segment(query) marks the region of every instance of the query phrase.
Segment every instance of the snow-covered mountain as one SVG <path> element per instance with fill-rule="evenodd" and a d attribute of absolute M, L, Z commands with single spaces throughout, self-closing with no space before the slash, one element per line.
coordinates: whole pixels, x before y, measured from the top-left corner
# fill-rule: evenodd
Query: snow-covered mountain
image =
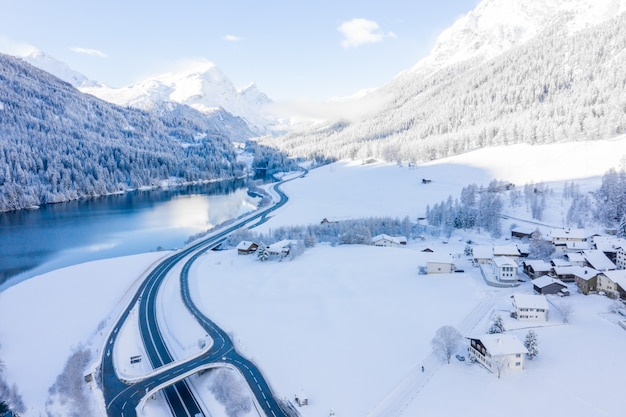
<path fill-rule="evenodd" d="M 255 132 L 265 133 L 273 121 L 265 111 L 265 107 L 272 101 L 253 84 L 238 91 L 228 77 L 213 63 L 206 61 L 192 63 L 184 70 L 164 74 L 121 88 L 112 88 L 102 84 L 79 86 L 80 90 L 116 104 L 144 109 L 152 107 L 154 103 L 173 102 L 187 105 L 206 114 L 210 114 L 220 108 L 232 114 L 243 118 Z"/>
<path fill-rule="evenodd" d="M 67 65 L 42 51 L 35 48 L 32 51 L 25 55 L 21 56 L 21 58 L 30 64 L 51 74 L 58 78 L 71 84 L 76 88 L 80 88 L 99 85 L 96 81 L 91 80 L 81 73 L 72 69 Z"/>
<path fill-rule="evenodd" d="M 148 186 L 158 186 L 164 183 L 179 183 L 237 178 L 245 175 L 244 165 L 238 162 L 234 141 L 245 141 L 252 133 L 244 121 L 219 108 L 210 115 L 203 114 L 187 106 L 176 103 L 156 103 L 150 111 L 118 106 L 79 91 L 66 82 L 15 57 L 0 54 L 0 148 L 5 152 L 0 152 L 0 211 L 14 210 L 48 203 L 66 201 L 88 196 L 95 196 Z"/>
<path fill-rule="evenodd" d="M 337 120 L 291 132 L 279 138 L 264 138 L 265 145 L 278 147 L 294 156 L 362 159 L 372 157 L 388 160 L 429 160 L 492 145 L 519 143 L 544 143 L 608 138 L 626 131 L 626 86 L 623 81 L 626 75 L 626 0 L 483 0 L 477 7 L 442 33 L 431 54 L 381 88 L 376 89 L 361 100 L 379 104 L 376 110 L 359 121 Z"/>
<path fill-rule="evenodd" d="M 567 34 L 571 34 L 607 21 L 626 11 L 626 0 L 522 0 L 518 1 L 502 0 L 483 0 L 476 8 L 457 20 L 454 24 L 440 34 L 431 53 L 412 68 L 412 72 L 432 72 L 447 66 L 479 57 L 483 60 L 491 59 L 516 46 L 522 45 L 550 26 L 562 26 Z"/>

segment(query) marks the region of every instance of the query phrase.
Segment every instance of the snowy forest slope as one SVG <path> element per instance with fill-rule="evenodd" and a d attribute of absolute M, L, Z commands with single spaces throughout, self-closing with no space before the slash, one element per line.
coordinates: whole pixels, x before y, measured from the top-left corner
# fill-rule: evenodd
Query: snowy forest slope
<path fill-rule="evenodd" d="M 599 24 L 573 31 L 570 27 L 575 17 L 572 11 L 556 17 L 543 27 L 537 29 L 537 35 L 485 61 L 485 54 L 478 54 L 468 60 L 443 66 L 433 73 L 415 68 L 400 75 L 387 85 L 372 93 L 385 103 L 377 113 L 357 122 L 343 121 L 319 125 L 288 134 L 278 139 L 264 138 L 263 143 L 276 146 L 294 156 L 315 156 L 357 159 L 375 157 L 387 160 L 422 161 L 435 159 L 487 146 L 518 143 L 546 143 L 607 138 L 626 132 L 626 14 L 621 14 Z"/>
<path fill-rule="evenodd" d="M 134 188 L 159 185 L 164 181 L 184 182 L 232 178 L 243 175 L 243 167 L 237 162 L 232 140 L 243 141 L 252 134 L 244 121 L 220 109 L 208 117 L 187 106 L 167 103 L 155 107 L 150 111 L 119 107 L 78 91 L 69 84 L 17 58 L 0 54 L 0 211 L 13 210 L 49 203 L 122 191 Z"/>

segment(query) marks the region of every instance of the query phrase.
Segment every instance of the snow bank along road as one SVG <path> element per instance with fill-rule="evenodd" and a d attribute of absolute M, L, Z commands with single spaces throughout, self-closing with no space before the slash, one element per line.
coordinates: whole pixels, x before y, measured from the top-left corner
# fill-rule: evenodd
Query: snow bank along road
<path fill-rule="evenodd" d="M 200 311 L 192 301 L 188 286 L 188 272 L 192 263 L 202 254 L 222 243 L 229 234 L 244 226 L 253 227 L 265 221 L 268 214 L 285 204 L 289 200 L 279 187 L 282 183 L 307 175 L 305 170 L 301 175 L 278 183 L 272 187 L 279 196 L 279 200 L 270 207 L 243 218 L 224 230 L 214 234 L 200 242 L 192 244 L 163 260 L 150 272 L 115 324 L 102 351 L 101 380 L 107 415 L 113 417 L 136 416 L 136 408 L 146 396 L 162 389 L 173 416 L 189 416 L 204 415 L 185 378 L 197 371 L 213 367 L 227 366 L 237 368 L 246 379 L 255 397 L 257 406 L 261 408 L 267 416 L 288 417 L 289 412 L 280 407 L 265 380 L 256 366 L 238 353 L 227 334 Z M 156 317 L 156 298 L 160 286 L 170 271 L 178 264 L 185 261 L 181 274 L 181 295 L 185 304 L 192 314 L 213 340 L 211 347 L 198 356 L 184 361 L 176 362 L 169 351 L 161 334 Z M 119 379 L 115 370 L 113 355 L 113 347 L 120 330 L 137 302 L 139 306 L 139 327 L 148 358 L 155 371 L 137 381 L 124 381 Z"/>

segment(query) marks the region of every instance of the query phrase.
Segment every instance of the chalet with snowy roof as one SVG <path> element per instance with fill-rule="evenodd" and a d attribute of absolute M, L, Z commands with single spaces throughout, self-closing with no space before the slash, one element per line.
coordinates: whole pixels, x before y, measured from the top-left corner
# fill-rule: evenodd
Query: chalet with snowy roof
<path fill-rule="evenodd" d="M 284 256 L 289 255 L 290 251 L 292 247 L 299 243 L 295 240 L 286 239 L 275 243 L 267 247 L 267 251 L 270 256 Z"/>
<path fill-rule="evenodd" d="M 403 236 L 390 236 L 385 234 L 381 234 L 372 238 L 371 241 L 372 245 L 382 247 L 396 247 L 405 246 L 407 243 L 407 238 Z"/>
<path fill-rule="evenodd" d="M 530 252 L 530 244 L 526 243 L 517 243 L 516 246 L 518 248 L 520 255 L 521 258 L 526 258 L 529 256 Z"/>
<path fill-rule="evenodd" d="M 564 259 L 556 258 L 554 258 L 550 260 L 551 265 L 554 267 L 563 267 L 572 266 L 572 265 L 568 260 Z"/>
<path fill-rule="evenodd" d="M 576 275 L 582 267 L 579 266 L 568 265 L 566 266 L 555 266 L 553 269 L 553 276 L 559 279 L 564 282 L 574 282 Z"/>
<path fill-rule="evenodd" d="M 445 274 L 454 272 L 455 266 L 452 256 L 448 254 L 436 253 L 427 253 L 427 259 L 426 263 L 427 269 L 427 274 Z"/>
<path fill-rule="evenodd" d="M 604 271 L 617 269 L 616 265 L 601 251 L 596 249 L 597 250 L 588 250 L 583 252 L 587 265 L 588 266 L 599 271 Z"/>
<path fill-rule="evenodd" d="M 531 228 L 527 227 L 516 227 L 511 230 L 511 237 L 514 238 L 522 239 L 527 238 L 525 239 L 530 239 L 532 235 L 535 231 L 536 229 Z"/>
<path fill-rule="evenodd" d="M 590 242 L 585 241 L 581 242 L 575 241 L 567 241 L 569 242 L 565 242 L 565 246 L 563 249 L 564 253 L 579 252 L 591 249 L 591 247 Z"/>
<path fill-rule="evenodd" d="M 492 266 L 493 274 L 495 278 L 498 282 L 507 283 L 517 283 L 517 271 L 518 267 L 516 262 L 509 257 L 501 256 L 495 256 L 492 261 Z"/>
<path fill-rule="evenodd" d="M 569 295 L 569 291 L 567 285 L 560 280 L 549 276 L 543 276 L 532 281 L 533 285 L 533 289 L 538 293 L 543 295 L 554 294 Z"/>
<path fill-rule="evenodd" d="M 549 308 L 546 298 L 542 295 L 520 294 L 513 294 L 512 299 L 513 311 L 517 319 L 523 321 L 538 321 L 543 322 L 547 321 Z"/>
<path fill-rule="evenodd" d="M 568 253 L 564 254 L 564 259 L 570 263 L 571 265 L 580 266 L 582 267 L 586 265 L 586 261 L 584 255 L 581 253 L 576 252 L 572 253 Z"/>
<path fill-rule="evenodd" d="M 479 246 L 474 246 L 472 249 L 472 260 L 474 265 L 479 265 L 490 264 L 493 257 L 493 248 L 490 246 L 483 245 Z"/>
<path fill-rule="evenodd" d="M 626 270 L 609 270 L 607 271 L 602 271 L 598 274 L 597 283 L 597 291 L 604 291 L 609 297 L 614 298 L 626 299 Z"/>
<path fill-rule="evenodd" d="M 510 259 L 516 263 L 517 266 L 520 255 L 520 253 L 516 245 L 497 245 L 493 247 L 493 254 L 494 258 L 497 257 L 506 257 Z"/>
<path fill-rule="evenodd" d="M 479 363 L 492 372 L 496 372 L 501 365 L 503 370 L 512 371 L 523 370 L 525 365 L 525 355 L 529 352 L 517 337 L 511 334 L 501 333 L 496 334 L 488 334 L 476 337 L 469 337 L 469 354 L 476 359 Z"/>
<path fill-rule="evenodd" d="M 596 249 L 602 251 L 611 261 L 616 263 L 617 259 L 617 255 L 620 248 L 626 247 L 626 239 L 620 238 L 613 236 L 595 236 L 593 240 L 594 245 Z"/>
<path fill-rule="evenodd" d="M 576 241 L 581 242 L 586 241 L 586 233 L 584 229 L 575 229 L 567 228 L 563 229 L 559 228 L 555 228 L 550 230 L 550 240 L 555 246 L 559 244 L 564 244 L 569 241 Z"/>
<path fill-rule="evenodd" d="M 237 251 L 238 255 L 245 255 L 253 253 L 258 249 L 258 245 L 254 242 L 248 241 L 241 241 L 237 246 Z"/>
<path fill-rule="evenodd" d="M 526 275 L 533 280 L 539 277 L 549 274 L 552 270 L 553 265 L 543 260 L 527 260 L 522 263 L 523 269 Z"/>
<path fill-rule="evenodd" d="M 597 291 L 598 274 L 599 274 L 597 270 L 587 267 L 577 267 L 579 268 L 575 273 L 574 280 L 580 292 L 585 295 Z"/>

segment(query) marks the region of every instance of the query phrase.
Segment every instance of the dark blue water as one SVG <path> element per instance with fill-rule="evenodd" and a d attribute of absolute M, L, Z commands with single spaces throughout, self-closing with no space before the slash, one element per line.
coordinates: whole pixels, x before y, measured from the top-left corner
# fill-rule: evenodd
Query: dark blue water
<path fill-rule="evenodd" d="M 241 181 L 161 190 L 142 191 L 43 206 L 39 209 L 5 213 L 0 213 L 0 291 L 25 279 L 62 267 L 93 260 L 134 254 L 163 249 L 173 249 L 183 246 L 189 237 L 223 222 L 253 210 L 258 206 L 259 198 L 251 197 L 245 184 Z"/>

